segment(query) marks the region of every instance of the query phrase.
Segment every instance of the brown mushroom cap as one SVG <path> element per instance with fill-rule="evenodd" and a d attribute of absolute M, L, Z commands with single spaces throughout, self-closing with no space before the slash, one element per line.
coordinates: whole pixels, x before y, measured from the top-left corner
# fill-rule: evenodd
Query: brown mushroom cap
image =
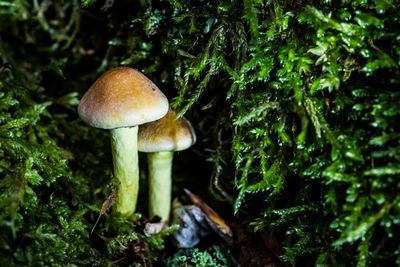
<path fill-rule="evenodd" d="M 186 118 L 182 117 L 174 121 L 177 114 L 169 107 L 168 113 L 161 119 L 148 123 L 144 124 L 139 127 L 138 140 L 138 150 L 141 152 L 150 152 L 173 151 L 178 151 L 186 149 L 193 145 L 197 139 L 193 128 L 190 123 Z"/>
<path fill-rule="evenodd" d="M 135 126 L 159 119 L 165 115 L 168 109 L 168 100 L 155 84 L 144 75 L 137 70 L 127 67 L 118 67 L 109 70 L 99 77 L 82 98 L 78 107 L 78 113 L 83 120 L 90 125 L 97 128 L 110 129 L 124 127 Z"/>

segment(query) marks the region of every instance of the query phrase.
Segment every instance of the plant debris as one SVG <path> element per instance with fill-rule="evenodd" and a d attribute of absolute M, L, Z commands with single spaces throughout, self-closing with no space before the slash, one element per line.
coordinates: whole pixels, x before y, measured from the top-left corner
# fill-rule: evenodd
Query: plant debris
<path fill-rule="evenodd" d="M 190 200 L 198 207 L 199 207 L 205 216 L 204 218 L 206 219 L 211 229 L 224 239 L 228 244 L 232 245 L 232 239 L 233 235 L 232 231 L 228 225 L 225 222 L 209 205 L 196 195 L 191 192 L 187 189 L 184 189 L 185 193 L 189 196 Z"/>
<path fill-rule="evenodd" d="M 167 222 L 163 221 L 159 221 L 161 222 L 149 222 L 145 224 L 145 227 L 144 232 L 149 235 L 153 235 L 158 233 L 162 231 L 163 230 L 165 230 L 168 226 Z"/>
<path fill-rule="evenodd" d="M 115 202 L 118 196 L 119 184 L 117 184 L 113 189 L 110 195 L 103 203 L 97 219 L 91 231 L 91 235 L 92 234 L 101 217 Z"/>
<path fill-rule="evenodd" d="M 202 212 L 200 208 L 194 205 L 183 205 L 177 198 L 173 200 L 172 209 L 172 223 L 180 226 L 173 234 L 174 244 L 179 248 L 190 248 L 195 246 L 200 243 L 201 239 L 205 236 L 209 234 L 211 229 L 205 218 L 205 214 Z"/>

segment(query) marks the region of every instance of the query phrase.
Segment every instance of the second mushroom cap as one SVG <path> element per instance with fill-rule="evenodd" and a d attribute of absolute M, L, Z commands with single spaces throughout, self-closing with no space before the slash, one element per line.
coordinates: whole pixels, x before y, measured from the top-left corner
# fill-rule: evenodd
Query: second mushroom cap
<path fill-rule="evenodd" d="M 173 151 L 179 151 L 187 149 L 196 142 L 196 136 L 193 128 L 190 123 L 186 118 L 182 117 L 176 120 L 174 120 L 177 114 L 176 112 L 169 108 L 168 113 L 161 119 L 148 123 L 144 124 L 139 127 L 138 140 L 138 150 L 141 152 L 150 152 Z"/>

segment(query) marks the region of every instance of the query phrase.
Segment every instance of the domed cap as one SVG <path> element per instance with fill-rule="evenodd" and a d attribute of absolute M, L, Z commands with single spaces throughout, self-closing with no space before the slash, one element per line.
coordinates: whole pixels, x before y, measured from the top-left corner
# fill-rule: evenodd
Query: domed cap
<path fill-rule="evenodd" d="M 163 118 L 140 126 L 138 136 L 138 150 L 141 152 L 150 152 L 173 151 L 178 151 L 186 149 L 193 145 L 196 140 L 195 132 L 189 121 L 186 118 L 182 117 L 174 121 L 177 114 L 173 110 L 169 108 L 168 113 Z"/>
<path fill-rule="evenodd" d="M 84 95 L 81 100 L 78 107 L 78 113 L 83 120 L 90 125 L 97 128 L 110 129 L 124 127 L 135 126 L 159 119 L 167 113 L 169 104 L 165 96 L 151 80 L 137 70 L 126 67 L 118 67 L 109 70 L 100 76 Z"/>

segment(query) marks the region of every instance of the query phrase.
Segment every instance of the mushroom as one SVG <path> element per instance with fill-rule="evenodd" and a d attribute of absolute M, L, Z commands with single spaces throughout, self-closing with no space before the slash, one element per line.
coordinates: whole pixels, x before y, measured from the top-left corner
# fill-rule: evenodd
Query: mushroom
<path fill-rule="evenodd" d="M 156 215 L 160 216 L 162 221 L 168 221 L 171 207 L 172 181 L 171 175 L 172 173 L 172 166 L 173 152 L 187 149 L 195 143 L 196 139 L 195 133 L 189 121 L 183 117 L 175 120 L 176 114 L 172 109 L 169 109 L 165 117 L 160 119 L 140 126 L 138 137 L 138 150 L 141 152 L 147 152 L 149 179 L 149 211 L 150 217 Z"/>
<path fill-rule="evenodd" d="M 117 67 L 109 70 L 100 76 L 84 95 L 81 100 L 78 107 L 78 112 L 83 121 L 93 127 L 111 130 L 111 138 L 112 154 L 114 169 L 114 175 L 120 182 L 116 204 L 116 209 L 122 216 L 127 217 L 131 216 L 135 210 L 139 185 L 139 176 L 137 142 L 138 125 L 159 119 L 167 113 L 169 104 L 167 99 L 154 83 L 137 70 L 126 67 Z"/>

